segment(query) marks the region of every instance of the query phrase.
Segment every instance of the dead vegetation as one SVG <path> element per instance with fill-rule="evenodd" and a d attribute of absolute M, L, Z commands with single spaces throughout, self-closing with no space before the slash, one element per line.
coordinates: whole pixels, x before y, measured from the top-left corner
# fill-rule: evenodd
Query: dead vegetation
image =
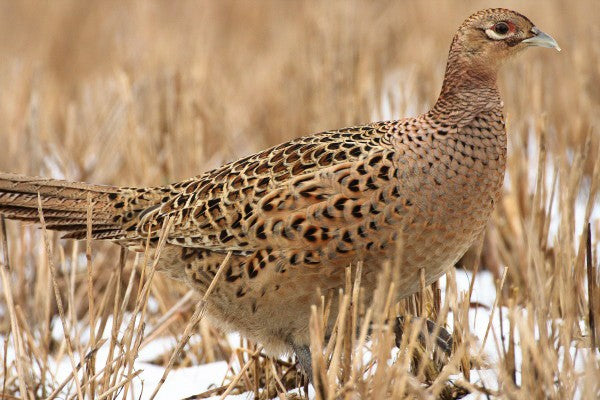
<path fill-rule="evenodd" d="M 188 177 L 227 161 L 299 135 L 384 118 L 395 118 L 422 113 L 437 97 L 450 38 L 461 21 L 474 10 L 496 5 L 487 1 L 463 2 L 340 2 L 219 1 L 191 2 L 6 2 L 0 11 L 0 88 L 0 170 L 117 185 L 157 185 Z M 507 188 L 483 242 L 462 259 L 463 266 L 476 272 L 488 268 L 496 277 L 497 300 L 491 318 L 502 323 L 498 332 L 491 320 L 485 337 L 474 338 L 469 312 L 475 308 L 468 293 L 457 292 L 451 272 L 443 301 L 437 284 L 398 304 L 389 304 L 395 266 L 391 263 L 372 306 L 361 303 L 357 265 L 349 272 L 346 290 L 336 300 L 343 305 L 332 340 L 324 341 L 321 322 L 328 311 L 327 301 L 314 308 L 312 328 L 317 398 L 459 398 L 469 391 L 494 398 L 597 399 L 600 395 L 600 292 L 599 287 L 600 187 L 600 28 L 596 22 L 598 3 L 587 0 L 574 3 L 556 1 L 526 4 L 512 0 L 502 5 L 520 10 L 556 38 L 564 49 L 561 55 L 534 49 L 503 68 L 501 90 L 505 101 L 510 143 Z M 222 385 L 194 398 L 252 391 L 259 398 L 285 397 L 284 393 L 303 384 L 291 360 L 266 358 L 257 346 L 242 339 L 236 349 L 207 320 L 191 325 L 199 298 L 183 287 L 143 267 L 144 254 L 126 254 L 110 244 L 64 241 L 50 232 L 10 222 L 0 226 L 0 360 L 0 399 L 66 398 L 138 398 L 140 385 L 132 385 L 140 371 L 134 365 L 138 352 L 163 338 L 172 338 L 172 350 L 186 330 L 195 336 L 174 359 L 170 350 L 152 361 L 157 365 L 179 368 L 222 360 L 232 361 Z M 424 315 L 441 323 L 453 322 L 455 349 L 450 359 L 417 341 L 418 329 L 406 331 L 400 351 L 394 352 L 392 317 L 399 314 Z M 482 386 L 477 370 L 495 370 L 499 388 Z M 500 361 L 491 363 L 480 350 L 482 341 L 495 342 Z M 111 348 L 105 366 L 94 362 L 99 347 Z M 71 374 L 57 374 L 57 362 L 68 361 Z M 368 322 L 375 326 L 367 341 Z M 143 387 L 145 397 L 156 388 Z"/>

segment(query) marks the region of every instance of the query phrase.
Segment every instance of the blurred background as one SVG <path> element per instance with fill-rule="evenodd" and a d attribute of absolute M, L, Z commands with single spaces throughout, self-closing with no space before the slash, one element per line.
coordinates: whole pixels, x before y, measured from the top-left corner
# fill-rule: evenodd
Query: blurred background
<path fill-rule="evenodd" d="M 491 1 L 188 1 L 113 1 L 87 2 L 61 0 L 52 2 L 0 1 L 0 140 L 3 145 L 0 170 L 116 184 L 153 185 L 188 177 L 229 160 L 297 136 L 383 118 L 399 118 L 424 112 L 434 102 L 440 88 L 448 47 L 456 28 L 471 12 L 499 4 Z M 532 49 L 505 67 L 501 79 L 512 144 L 523 145 L 521 137 L 542 116 L 547 129 L 549 147 L 564 150 L 581 142 L 600 118 L 600 26 L 595 22 L 600 5 L 596 0 L 584 0 L 573 3 L 560 1 L 502 1 L 501 6 L 519 10 L 556 39 L 563 48 L 563 53 Z M 510 155 L 521 156 L 519 148 Z"/>
<path fill-rule="evenodd" d="M 563 50 L 529 49 L 503 67 L 499 83 L 505 106 L 509 144 L 509 158 L 504 197 L 495 214 L 481 252 L 475 249 L 460 264 L 490 270 L 498 282 L 506 265 L 508 271 L 500 306 L 526 305 L 542 327 L 549 316 L 570 318 L 569 332 L 559 331 L 566 343 L 581 333 L 574 328 L 593 309 L 600 321 L 600 295 L 589 303 L 585 288 L 598 286 L 598 274 L 586 280 L 584 227 L 590 222 L 594 249 L 599 249 L 600 207 L 597 194 L 600 183 L 600 23 L 600 4 L 597 0 L 563 1 L 314 1 L 262 0 L 145 1 L 1 0 L 0 9 L 0 171 L 127 186 L 160 185 L 193 176 L 232 160 L 301 135 L 378 120 L 417 116 L 434 104 L 441 86 L 449 44 L 458 26 L 472 13 L 484 8 L 501 6 L 519 11 L 556 39 Z M 58 326 L 57 308 L 51 292 L 41 239 L 36 230 L 8 222 L 8 246 L 13 262 L 10 278 L 22 325 L 49 338 L 49 326 Z M 88 318 L 85 263 L 76 260 L 83 246 L 53 238 L 60 288 L 71 288 L 61 293 L 74 310 L 72 323 Z M 179 337 L 191 312 L 189 307 L 166 322 L 160 319 L 188 290 L 172 282 L 158 279 L 154 283 L 151 298 L 156 304 L 147 317 L 168 326 L 160 333 Z M 122 275 L 116 275 L 117 246 L 94 245 L 93 291 L 100 300 L 115 279 L 136 285 L 139 277 L 130 259 Z M 182 358 L 182 366 L 228 358 L 232 354 L 220 335 L 203 322 L 201 344 L 193 345 Z M 64 356 L 64 342 L 56 335 L 30 354 L 30 366 L 36 357 Z M 541 369 L 532 361 L 530 392 L 518 392 L 536 399 Z M 548 383 L 572 381 L 572 370 L 547 371 Z M 0 330 L 7 345 L 11 330 L 9 314 L 1 311 Z M 597 387 L 600 368 L 590 360 L 589 385 Z M 514 357 L 503 355 L 507 373 L 514 374 Z M 542 353 L 532 344 L 523 357 Z M 8 369 L 13 387 L 17 386 L 16 370 Z M 164 366 L 170 352 L 155 361 Z M 594 251 L 592 265 L 598 265 L 598 251 Z M 554 366 L 554 361 L 542 360 L 539 365 Z M 105 307 L 111 311 L 111 296 L 107 296 Z M 537 328 L 526 326 L 531 336 Z M 32 386 L 40 379 L 29 377 Z"/>

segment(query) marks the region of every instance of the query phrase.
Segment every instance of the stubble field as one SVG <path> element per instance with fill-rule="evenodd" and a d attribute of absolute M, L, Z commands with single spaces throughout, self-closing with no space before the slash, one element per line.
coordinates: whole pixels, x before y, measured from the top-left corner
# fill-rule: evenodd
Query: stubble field
<path fill-rule="evenodd" d="M 115 185 L 140 186 L 161 185 L 193 176 L 226 162 L 304 134 L 379 120 L 418 115 L 434 103 L 441 84 L 449 43 L 458 25 L 473 11 L 499 5 L 489 1 L 320 1 L 84 2 L 63 0 L 55 2 L 0 2 L 0 171 Z M 389 304 L 390 280 L 383 277 L 375 303 L 368 309 L 351 281 L 339 301 L 348 306 L 329 345 L 321 345 L 319 317 L 327 307 L 315 309 L 313 349 L 325 348 L 317 357 L 318 388 L 309 395 L 318 398 L 416 398 L 597 399 L 600 395 L 600 45 L 599 5 L 595 0 L 501 3 L 521 12 L 558 40 L 563 52 L 532 48 L 503 67 L 500 82 L 507 120 L 509 154 L 504 196 L 480 245 L 472 248 L 445 280 L 398 304 Z M 203 318 L 197 326 L 188 324 L 199 299 L 185 287 L 143 267 L 143 254 L 129 254 L 108 243 L 61 240 L 59 235 L 6 220 L 0 228 L 0 399 L 66 398 L 150 398 L 164 373 L 167 378 L 156 398 L 204 398 L 238 394 L 243 398 L 302 398 L 307 395 L 292 358 L 265 358 L 257 345 L 224 333 Z M 397 351 L 386 318 L 397 313 L 424 315 L 454 329 L 455 349 L 450 359 L 422 347 L 412 332 L 404 335 L 405 345 Z M 169 361 L 186 328 L 194 334 L 178 356 Z M 376 327 L 370 338 L 365 337 L 366 317 Z"/>

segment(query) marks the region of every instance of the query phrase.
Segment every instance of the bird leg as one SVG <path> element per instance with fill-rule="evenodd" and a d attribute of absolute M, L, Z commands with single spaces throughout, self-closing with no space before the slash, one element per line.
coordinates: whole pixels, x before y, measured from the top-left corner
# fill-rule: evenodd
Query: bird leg
<path fill-rule="evenodd" d="M 312 363 L 312 359 L 310 350 L 309 346 L 292 344 L 292 348 L 301 367 L 303 371 L 308 378 L 310 383 L 313 384 Z"/>
<path fill-rule="evenodd" d="M 451 334 L 445 329 L 429 319 L 425 319 L 423 328 L 426 329 L 429 335 L 435 334 L 435 343 L 438 348 L 444 352 L 447 356 L 451 355 L 453 344 L 453 339 Z M 299 345 L 292 343 L 291 346 L 303 371 L 308 378 L 310 383 L 314 385 L 313 377 L 311 352 L 309 346 L 305 345 Z M 396 337 L 396 346 L 400 347 L 403 335 L 407 322 L 404 316 L 398 316 L 395 321 L 394 330 Z M 427 339 L 424 330 L 418 334 L 418 339 L 421 344 L 425 345 Z M 412 316 L 410 322 L 411 324 L 419 323 L 423 318 Z"/>
<path fill-rule="evenodd" d="M 435 343 L 439 349 L 441 349 L 446 355 L 450 356 L 452 350 L 453 342 L 452 335 L 447 330 L 426 318 L 424 327 L 430 335 L 436 333 L 435 339 Z M 396 336 L 396 346 L 400 346 L 405 326 L 407 322 L 403 316 L 396 317 L 396 323 L 394 328 Z M 419 333 L 418 338 L 419 342 L 424 345 L 426 342 L 426 337 L 423 331 Z M 412 316 L 410 323 L 418 323 L 423 318 Z"/>

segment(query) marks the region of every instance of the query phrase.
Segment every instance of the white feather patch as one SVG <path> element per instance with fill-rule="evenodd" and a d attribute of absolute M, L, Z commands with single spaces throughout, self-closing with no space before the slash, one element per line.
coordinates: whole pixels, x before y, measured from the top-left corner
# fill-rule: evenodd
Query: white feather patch
<path fill-rule="evenodd" d="M 488 37 L 494 40 L 502 40 L 506 38 L 509 34 L 510 32 L 505 33 L 507 34 L 502 35 L 495 32 L 494 30 L 490 29 L 486 29 L 485 32 Z"/>

